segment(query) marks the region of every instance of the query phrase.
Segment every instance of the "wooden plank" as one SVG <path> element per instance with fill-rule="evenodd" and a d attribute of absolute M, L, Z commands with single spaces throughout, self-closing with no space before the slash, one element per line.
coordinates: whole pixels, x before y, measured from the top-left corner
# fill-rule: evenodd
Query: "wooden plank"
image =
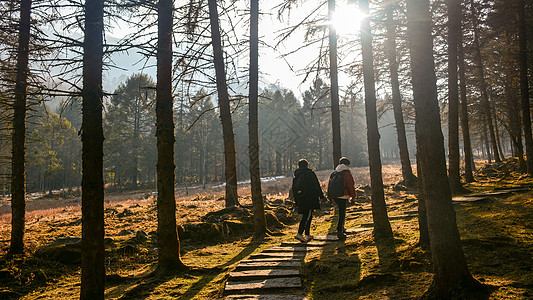
<path fill-rule="evenodd" d="M 285 241 L 287 242 L 282 242 L 281 245 L 283 247 L 322 247 L 329 244 L 331 244 L 323 241 L 315 242 L 309 242 L 305 243 L 299 242 Z"/>
<path fill-rule="evenodd" d="M 409 219 L 418 217 L 417 215 L 411 214 L 404 214 L 404 215 L 388 216 L 389 220 L 405 219 Z"/>
<path fill-rule="evenodd" d="M 307 300 L 307 299 L 304 295 L 284 294 L 266 294 L 262 295 L 231 295 L 225 298 L 227 300 Z"/>
<path fill-rule="evenodd" d="M 262 253 L 258 253 L 250 255 L 250 258 L 272 257 L 273 258 L 279 257 L 280 258 L 300 258 L 305 257 L 306 252 L 260 252 Z"/>
<path fill-rule="evenodd" d="M 249 259 L 241 260 L 241 262 L 271 262 L 290 261 L 301 261 L 301 256 L 300 258 L 286 257 L 255 257 Z"/>
<path fill-rule="evenodd" d="M 246 281 L 230 281 L 226 282 L 225 292 L 262 290 L 273 289 L 279 290 L 286 289 L 302 288 L 300 277 L 288 277 L 286 278 L 276 278 L 260 280 Z"/>
<path fill-rule="evenodd" d="M 263 252 L 307 252 L 307 247 L 270 247 L 272 248 L 265 249 Z"/>
<path fill-rule="evenodd" d="M 232 281 L 237 280 L 242 280 L 240 281 L 249 280 L 255 280 L 271 278 L 288 277 L 300 277 L 300 272 L 296 269 L 265 269 L 261 270 L 256 270 L 234 271 L 228 274 Z"/>
<path fill-rule="evenodd" d="M 263 261 L 243 262 L 242 261 L 235 267 L 237 268 L 244 269 L 242 268 L 251 269 L 258 269 L 279 268 L 297 268 L 301 267 L 301 261 L 297 260 L 298 261 L 271 261 L 261 262 Z"/>
<path fill-rule="evenodd" d="M 333 235 L 327 235 L 325 236 L 316 236 L 315 235 L 314 240 L 321 241 L 338 241 L 338 240 L 337 236 Z"/>
<path fill-rule="evenodd" d="M 355 234 L 366 231 L 369 231 L 373 229 L 372 227 L 369 227 L 365 228 L 354 228 L 346 229 L 346 233 L 349 234 Z M 371 223 L 372 225 L 373 227 L 373 223 Z"/>
<path fill-rule="evenodd" d="M 453 197 L 452 200 L 454 202 L 473 202 L 480 201 L 488 199 L 488 196 L 476 197 L 470 196 L 468 197 Z"/>

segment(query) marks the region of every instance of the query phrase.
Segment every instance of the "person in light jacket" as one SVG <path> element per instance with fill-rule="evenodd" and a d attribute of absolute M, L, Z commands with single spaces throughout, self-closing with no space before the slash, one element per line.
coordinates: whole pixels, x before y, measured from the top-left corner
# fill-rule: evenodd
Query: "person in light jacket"
<path fill-rule="evenodd" d="M 339 165 L 335 168 L 335 172 L 339 172 L 342 174 L 344 185 L 344 195 L 330 199 L 333 205 L 333 201 L 338 207 L 339 213 L 337 228 L 337 237 L 340 239 L 345 239 L 346 235 L 345 222 L 347 201 L 351 201 L 355 200 L 356 196 L 355 185 L 353 177 L 349 167 L 350 165 L 350 161 L 347 157 L 342 157 L 339 161 Z"/>

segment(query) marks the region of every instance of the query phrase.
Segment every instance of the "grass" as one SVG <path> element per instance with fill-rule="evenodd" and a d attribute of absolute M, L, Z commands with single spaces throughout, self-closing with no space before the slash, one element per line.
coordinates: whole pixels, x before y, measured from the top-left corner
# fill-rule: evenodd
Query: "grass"
<path fill-rule="evenodd" d="M 106 199 L 106 237 L 110 238 L 106 251 L 106 299 L 224 299 L 223 288 L 229 273 L 239 261 L 270 246 L 278 246 L 283 240 L 291 240 L 296 231 L 295 219 L 261 242 L 253 242 L 248 232 L 213 240 L 206 239 L 182 240 L 182 259 L 190 270 L 159 278 L 147 276 L 156 265 L 156 247 L 154 240 L 156 225 L 154 197 L 139 193 L 125 196 L 115 195 Z M 369 230 L 351 236 L 344 242 L 338 242 L 307 254 L 301 270 L 303 283 L 308 297 L 314 299 L 409 299 L 420 297 L 432 282 L 431 253 L 418 247 L 418 223 L 416 218 L 391 220 L 395 240 L 387 243 L 375 243 Z M 533 297 L 533 191 L 494 197 L 479 202 L 454 204 L 463 246 L 471 272 L 476 279 L 492 287 L 489 299 L 523 299 Z M 26 241 L 29 255 L 10 258 L 4 255 L 8 245 L 10 219 L 8 214 L 0 214 L 0 260 L 0 299 L 50 299 L 55 298 L 74 299 L 79 297 L 80 266 L 59 263 L 32 255 L 39 246 L 50 243 L 59 237 L 80 236 L 81 232 L 79 204 L 73 199 L 57 200 L 73 204 L 64 206 L 54 204 L 48 210 L 43 203 L 34 203 L 27 215 Z M 178 224 L 198 222 L 206 213 L 223 208 L 223 200 L 219 200 L 221 194 L 213 193 L 178 198 Z M 388 186 L 386 192 L 389 216 L 396 216 L 417 208 L 416 196 L 408 192 L 395 192 Z M 526 183 L 532 184 L 533 180 L 512 174 L 498 180 L 483 179 L 466 186 L 472 191 L 479 192 Z M 347 228 L 356 228 L 372 220 L 368 195 L 361 194 L 356 205 L 349 209 L 354 217 L 347 220 Z M 336 213 L 333 208 L 324 206 L 313 221 L 312 234 L 323 235 L 335 231 Z M 121 235 L 122 230 L 145 231 L 150 238 L 145 242 L 136 241 L 133 234 Z M 278 198 L 286 183 L 272 183 L 270 201 Z M 242 197 L 241 203 L 251 204 L 249 197 Z M 389 183 L 398 178 L 391 174 Z M 318 176 L 326 179 L 328 171 Z M 133 251 L 124 251 L 129 244 Z"/>

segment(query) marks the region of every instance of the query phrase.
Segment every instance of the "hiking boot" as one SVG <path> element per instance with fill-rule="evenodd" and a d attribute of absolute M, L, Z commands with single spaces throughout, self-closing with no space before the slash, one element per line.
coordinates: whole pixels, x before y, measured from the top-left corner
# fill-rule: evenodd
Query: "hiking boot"
<path fill-rule="evenodd" d="M 299 233 L 294 237 L 298 240 L 303 243 L 306 243 L 307 241 L 307 239 L 301 234 Z"/>
<path fill-rule="evenodd" d="M 305 238 L 307 242 L 308 242 L 314 239 L 314 236 L 312 235 L 305 235 Z"/>

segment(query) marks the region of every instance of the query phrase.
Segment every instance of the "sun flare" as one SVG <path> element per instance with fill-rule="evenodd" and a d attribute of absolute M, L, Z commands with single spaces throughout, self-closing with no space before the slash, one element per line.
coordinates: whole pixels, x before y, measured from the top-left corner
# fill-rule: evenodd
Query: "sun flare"
<path fill-rule="evenodd" d="M 338 35 L 344 36 L 352 34 L 355 34 L 359 31 L 362 20 L 368 16 L 361 12 L 357 6 L 348 4 L 338 3 L 332 18 L 332 23 L 336 30 Z"/>

